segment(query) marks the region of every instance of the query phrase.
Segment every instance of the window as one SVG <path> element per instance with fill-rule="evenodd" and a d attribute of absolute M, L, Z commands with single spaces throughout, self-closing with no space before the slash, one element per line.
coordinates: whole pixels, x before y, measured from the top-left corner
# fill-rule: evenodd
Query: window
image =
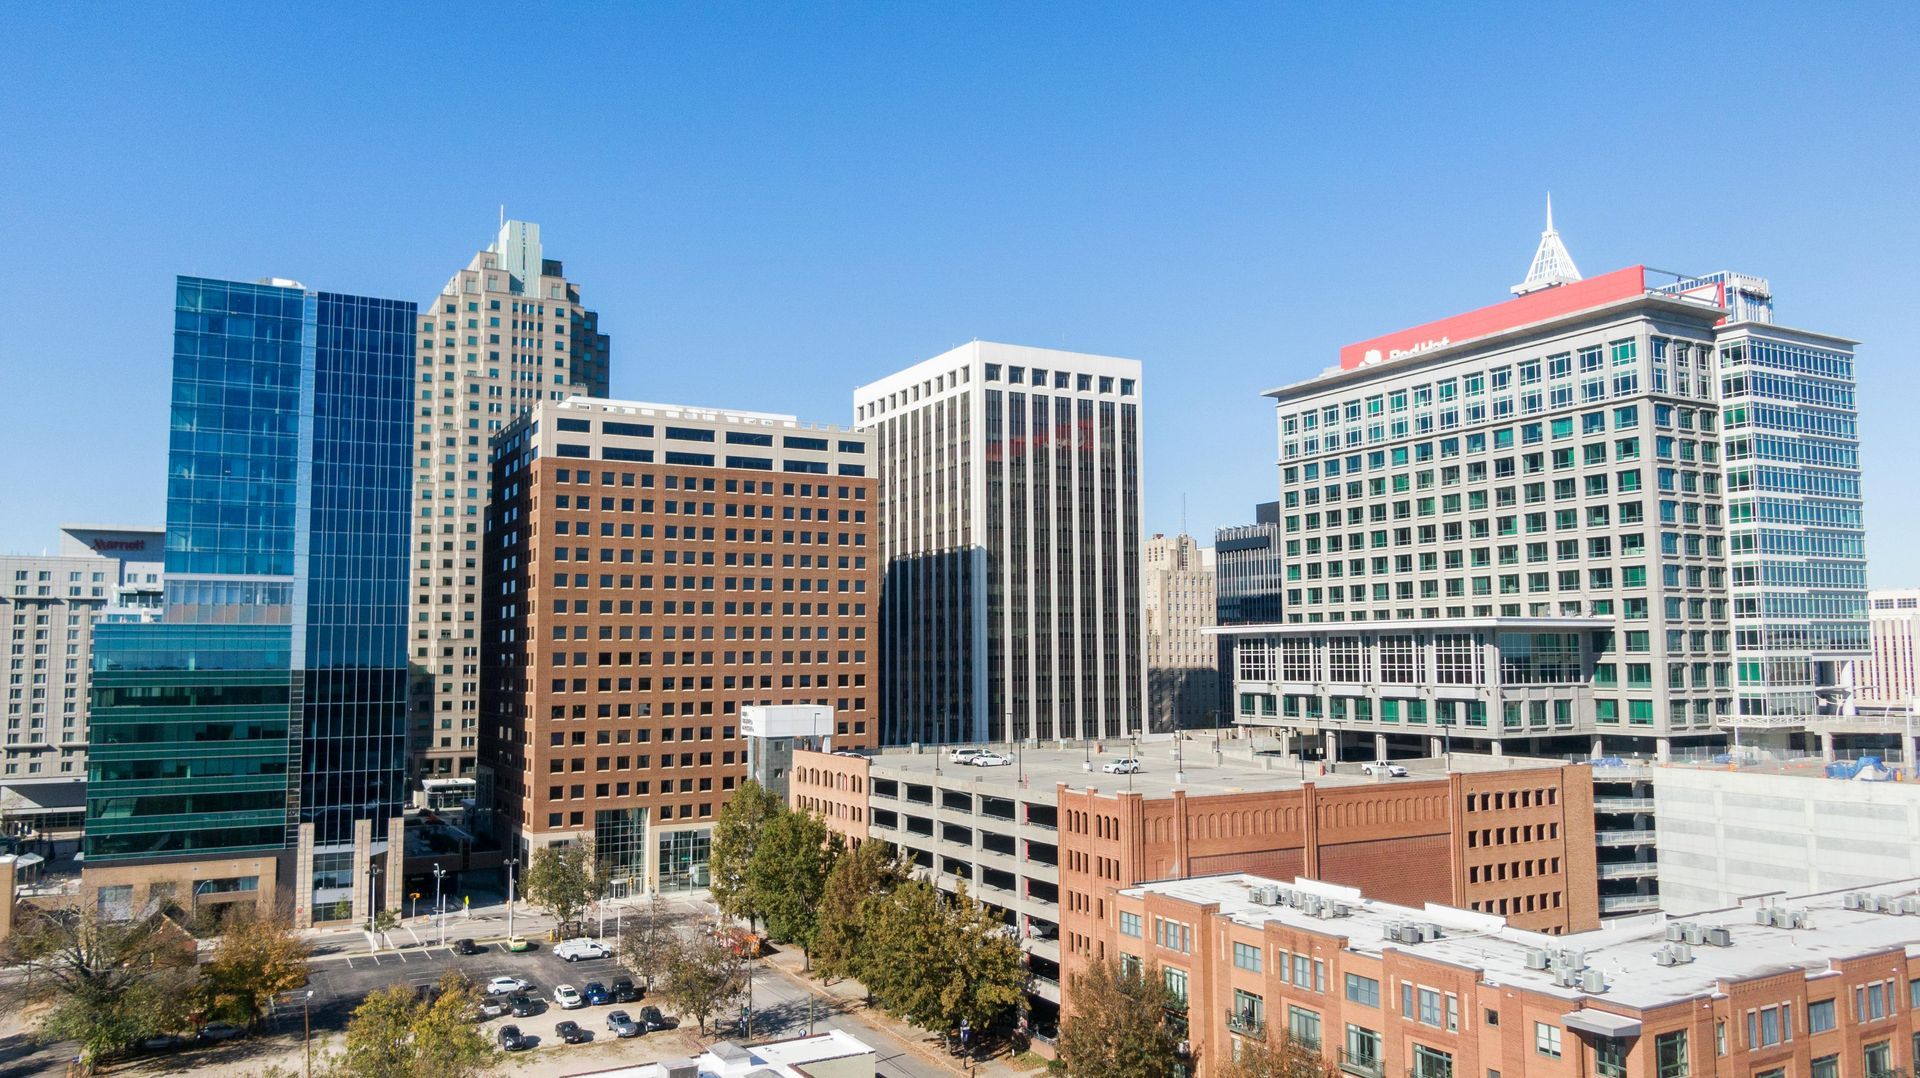
<path fill-rule="evenodd" d="M 1888 1040 L 1866 1045 L 1863 1050 L 1863 1073 L 1866 1078 L 1890 1078 L 1894 1073 L 1891 1051 L 1891 1044 Z"/>
<path fill-rule="evenodd" d="M 1774 1046 L 1792 1038 L 1792 1009 L 1787 1003 L 1746 1012 L 1748 1049 Z"/>
<path fill-rule="evenodd" d="M 1379 982 L 1375 979 L 1348 972 L 1345 976 L 1345 997 L 1348 1001 L 1374 1007 L 1380 1007 Z"/>
<path fill-rule="evenodd" d="M 1233 946 L 1233 963 L 1236 968 L 1258 973 L 1262 971 L 1262 950 L 1259 946 L 1236 942 Z"/>
<path fill-rule="evenodd" d="M 1188 998 L 1187 975 L 1185 971 L 1168 967 L 1163 970 L 1164 985 L 1182 1009 L 1186 1006 Z"/>
<path fill-rule="evenodd" d="M 1537 1054 L 1558 1059 L 1561 1055 L 1561 1031 L 1559 1027 L 1545 1023 L 1535 1022 L 1536 1037 L 1535 1041 Z"/>
<path fill-rule="evenodd" d="M 1838 1054 L 1815 1058 L 1811 1062 L 1809 1072 L 1810 1078 L 1840 1078 L 1838 1065 L 1839 1059 Z"/>
<path fill-rule="evenodd" d="M 1346 1028 L 1345 1061 L 1375 1073 L 1380 1072 L 1380 1035 L 1377 1031 L 1349 1024 Z"/>
<path fill-rule="evenodd" d="M 1442 1025 L 1441 994 L 1433 990 L 1422 988 L 1418 991 L 1419 1014 L 1418 1019 L 1423 1024 L 1438 1027 Z"/>
<path fill-rule="evenodd" d="M 1618 1038 L 1610 1037 L 1598 1037 L 1594 1043 L 1594 1072 L 1597 1078 L 1626 1078 L 1626 1066 L 1627 1048 L 1625 1042 Z"/>
<path fill-rule="evenodd" d="M 1832 999 L 1827 999 L 1808 1003 L 1808 1024 L 1810 1033 L 1818 1033 L 1833 1030 L 1836 1026 L 1836 1002 Z"/>
<path fill-rule="evenodd" d="M 1295 1006 L 1288 1006 L 1288 1024 L 1290 1037 L 1302 1046 L 1317 1050 L 1321 1041 L 1321 1019 L 1318 1013 Z"/>
<path fill-rule="evenodd" d="M 1119 917 L 1119 930 L 1122 935 L 1137 938 L 1142 935 L 1142 920 L 1139 914 L 1120 912 Z"/>
<path fill-rule="evenodd" d="M 1413 1059 L 1412 1078 L 1453 1078 L 1453 1065 L 1450 1053 L 1415 1043 L 1413 1047 Z"/>
<path fill-rule="evenodd" d="M 1164 948 L 1185 953 L 1191 950 L 1191 928 L 1185 924 L 1161 918 L 1156 918 L 1156 942 Z"/>
<path fill-rule="evenodd" d="M 1264 1036 L 1264 1000 L 1259 995 L 1236 989 L 1234 992 L 1230 1025 L 1237 1032 Z"/>

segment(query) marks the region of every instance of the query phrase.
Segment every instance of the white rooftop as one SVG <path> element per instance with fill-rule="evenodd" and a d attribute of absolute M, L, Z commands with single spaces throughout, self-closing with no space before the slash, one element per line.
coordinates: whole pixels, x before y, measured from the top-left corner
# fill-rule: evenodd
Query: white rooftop
<path fill-rule="evenodd" d="M 858 1057 L 875 1058 L 873 1047 L 840 1030 L 829 1030 L 822 1034 L 745 1047 L 725 1041 L 715 1043 L 698 1057 L 688 1060 L 670 1060 L 609 1069 L 573 1073 L 569 1078 L 665 1078 L 692 1063 L 702 1078 L 806 1078 L 805 1065 L 826 1061 Z"/>
<path fill-rule="evenodd" d="M 1832 962 L 1890 950 L 1920 956 L 1920 900 L 1911 915 L 1848 909 L 1845 890 L 1795 897 L 1765 896 L 1740 906 L 1669 919 L 1659 914 L 1619 922 L 1597 931 L 1556 936 L 1509 927 L 1503 917 L 1430 904 L 1418 909 L 1365 899 L 1356 889 L 1301 878 L 1289 884 L 1244 873 L 1155 883 L 1125 890 L 1126 896 L 1165 895 L 1217 908 L 1239 923 L 1257 926 L 1273 921 L 1347 939 L 1347 949 L 1375 956 L 1391 948 L 1481 972 L 1483 980 L 1585 1002 L 1602 1010 L 1617 1006 L 1645 1009 L 1718 992 L 1720 984 L 1798 968 L 1814 978 L 1828 971 Z M 1585 969 L 1599 972 L 1605 987 L 1597 993 L 1563 985 L 1554 969 L 1530 968 L 1529 956 L 1539 951 L 1580 953 Z M 1726 928 L 1730 945 L 1692 944 L 1689 961 L 1663 966 L 1655 956 L 1669 948 L 1668 924 Z M 1253 901 L 1254 887 L 1283 886 L 1346 904 L 1346 916 L 1317 916 L 1285 904 L 1270 906 Z M 1756 923 L 1756 911 L 1764 905 L 1805 912 L 1809 927 L 1793 928 Z M 1410 923 L 1439 926 L 1438 937 L 1415 943 L 1390 939 L 1388 927 Z M 1920 897 L 1920 879 L 1885 882 L 1868 890 L 1875 897 Z"/>

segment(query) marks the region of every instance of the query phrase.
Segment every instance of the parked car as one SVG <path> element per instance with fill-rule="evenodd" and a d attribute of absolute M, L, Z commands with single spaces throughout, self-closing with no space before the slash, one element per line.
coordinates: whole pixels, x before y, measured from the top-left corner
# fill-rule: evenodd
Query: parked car
<path fill-rule="evenodd" d="M 611 955 L 611 949 L 599 941 L 585 938 L 576 938 L 567 940 L 555 946 L 553 950 L 554 955 L 571 962 L 587 959 L 601 959 Z"/>
<path fill-rule="evenodd" d="M 640 1036 L 643 1031 L 640 1025 L 633 1020 L 625 1010 L 616 1010 L 609 1013 L 607 1017 L 607 1028 L 618 1038 L 630 1038 Z"/>
<path fill-rule="evenodd" d="M 657 1006 L 648 1006 L 641 1009 L 635 1020 L 647 1032 L 677 1028 L 678 1020 L 664 1015 Z"/>
<path fill-rule="evenodd" d="M 1384 761 L 1376 761 L 1363 764 L 1362 769 L 1364 773 L 1370 776 L 1384 776 L 1396 778 L 1408 777 L 1409 771 L 1403 766 Z"/>
<path fill-rule="evenodd" d="M 534 1046 L 531 1039 L 522 1034 L 518 1026 L 510 1024 L 502 1027 L 498 1034 L 498 1043 L 503 1050 L 510 1052 L 525 1050 Z"/>
<path fill-rule="evenodd" d="M 1135 774 L 1141 772 L 1141 762 L 1137 759 L 1130 758 L 1106 762 L 1101 769 L 1106 773 L 1111 774 Z"/>
<path fill-rule="evenodd" d="M 579 992 L 570 985 L 561 984 L 554 987 L 552 994 L 554 1002 L 563 1009 L 577 1009 L 584 1006 L 584 1001 Z"/>
<path fill-rule="evenodd" d="M 509 952 L 518 953 L 527 951 L 532 949 L 533 945 L 527 938 L 519 936 L 511 936 L 506 941 L 506 947 Z"/>
<path fill-rule="evenodd" d="M 1013 762 L 1008 758 L 995 752 L 979 752 L 968 761 L 971 765 L 984 767 L 1009 765 Z"/>
<path fill-rule="evenodd" d="M 570 1019 L 557 1023 L 555 1033 L 565 1043 L 570 1044 L 583 1043 L 592 1040 L 592 1034 Z"/>
<path fill-rule="evenodd" d="M 533 988 L 532 983 L 524 979 L 508 975 L 502 975 L 491 978 L 484 986 L 483 993 L 491 995 L 510 995 L 527 991 Z"/>
<path fill-rule="evenodd" d="M 498 995 L 489 995 L 482 998 L 479 1005 L 479 1010 L 483 1020 L 500 1017 L 508 1013 L 511 1008 L 511 1001 L 509 997 Z"/>
<path fill-rule="evenodd" d="M 510 1012 L 515 1017 L 529 1017 L 539 1014 L 543 1008 L 542 1002 L 534 997 L 524 994 L 515 994 L 510 999 Z"/>
<path fill-rule="evenodd" d="M 464 938 L 456 941 L 452 948 L 455 953 L 462 956 L 469 956 L 481 953 L 486 949 L 476 944 L 471 938 Z"/>
<path fill-rule="evenodd" d="M 138 1048 L 142 1051 L 152 1053 L 163 1053 L 176 1051 L 186 1046 L 187 1039 L 177 1034 L 165 1033 L 143 1039 L 138 1044 Z"/>
<path fill-rule="evenodd" d="M 631 978 L 622 976 L 614 979 L 610 987 L 612 1002 L 619 1003 L 635 1002 L 642 998 L 643 990 L 635 985 Z"/>
<path fill-rule="evenodd" d="M 833 754 L 839 756 L 864 759 L 868 758 L 866 753 L 853 750 L 843 750 L 834 750 Z"/>
<path fill-rule="evenodd" d="M 208 1025 L 199 1030 L 198 1036 L 202 1041 L 211 1042 L 222 1042 L 240 1037 L 245 1033 L 241 1027 L 229 1023 L 217 1022 Z"/>
<path fill-rule="evenodd" d="M 581 990 L 581 994 L 586 1004 L 590 1006 L 606 1005 L 612 1002 L 611 994 L 601 982 L 593 981 L 585 984 Z"/>
<path fill-rule="evenodd" d="M 977 748 L 961 747 L 955 747 L 949 751 L 949 761 L 959 763 L 970 763 L 974 757 L 980 755 L 983 750 Z"/>

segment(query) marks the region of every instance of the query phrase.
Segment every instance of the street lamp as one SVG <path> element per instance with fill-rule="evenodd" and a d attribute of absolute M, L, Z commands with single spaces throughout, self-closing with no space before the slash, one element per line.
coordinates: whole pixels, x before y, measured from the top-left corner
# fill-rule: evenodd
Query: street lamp
<path fill-rule="evenodd" d="M 435 895 L 434 904 L 438 942 L 444 945 L 444 923 L 441 890 L 441 882 L 445 872 L 440 864 L 434 863 L 432 867 L 435 884 Z"/>
<path fill-rule="evenodd" d="M 369 888 L 367 909 L 368 917 L 368 926 L 370 930 L 374 928 L 375 922 L 376 908 L 378 904 L 379 891 L 378 880 L 383 869 L 376 863 L 369 863 L 368 869 L 369 879 Z"/>
<path fill-rule="evenodd" d="M 514 869 L 519 863 L 517 859 L 510 858 L 503 861 L 508 873 L 507 920 L 507 934 L 510 940 L 513 936 L 513 919 L 515 891 Z"/>
<path fill-rule="evenodd" d="M 305 1058 L 305 1078 L 311 1078 L 310 1008 L 310 1003 L 314 993 L 312 989 L 308 989 L 302 998 L 303 1016 L 303 1051 Z"/>

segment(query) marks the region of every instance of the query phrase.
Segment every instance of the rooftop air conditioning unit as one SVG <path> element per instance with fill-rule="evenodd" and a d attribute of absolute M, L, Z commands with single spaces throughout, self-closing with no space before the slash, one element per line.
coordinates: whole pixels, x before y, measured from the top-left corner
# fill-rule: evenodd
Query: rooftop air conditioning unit
<path fill-rule="evenodd" d="M 1669 942 L 1681 942 L 1684 937 L 1684 924 L 1680 922 L 1668 922 L 1665 927 L 1664 939 Z"/>
<path fill-rule="evenodd" d="M 1813 923 L 1811 911 L 1803 908 L 1790 911 L 1788 927 L 1797 930 L 1811 929 Z"/>
<path fill-rule="evenodd" d="M 1275 887 L 1262 885 L 1253 887 L 1250 893 L 1250 900 L 1256 904 L 1267 906 L 1275 906 L 1277 898 Z"/>
<path fill-rule="evenodd" d="M 1529 948 L 1526 953 L 1525 963 L 1527 968 L 1533 970 L 1547 970 L 1552 962 L 1550 954 L 1545 948 Z"/>
<path fill-rule="evenodd" d="M 1420 926 L 1424 940 L 1436 940 L 1442 938 L 1443 933 L 1440 924 L 1429 922 Z"/>
<path fill-rule="evenodd" d="M 1300 909 L 1309 916 L 1318 916 L 1322 903 L 1321 897 L 1313 895 L 1304 896 Z"/>
<path fill-rule="evenodd" d="M 1682 963 L 1690 962 L 1694 960 L 1693 952 L 1691 946 L 1684 944 L 1674 944 L 1672 949 L 1676 957 L 1677 962 Z"/>
<path fill-rule="evenodd" d="M 1682 938 L 1685 943 L 1692 945 L 1701 945 L 1704 941 L 1704 931 L 1698 923 L 1688 922 L 1682 924 Z"/>
<path fill-rule="evenodd" d="M 1414 944 L 1424 942 L 1426 937 L 1422 928 L 1414 924 L 1405 924 L 1399 927 L 1398 940 L 1403 943 Z"/>
<path fill-rule="evenodd" d="M 1320 904 L 1317 915 L 1323 919 L 1329 919 L 1345 915 L 1341 912 L 1345 905 L 1323 899 Z"/>
<path fill-rule="evenodd" d="M 1756 924 L 1772 926 L 1777 923 L 1778 908 L 1769 906 L 1761 906 L 1754 909 L 1754 920 Z"/>
<path fill-rule="evenodd" d="M 1663 967 L 1670 967 L 1678 964 L 1679 960 L 1672 947 L 1662 947 L 1655 952 L 1656 964 Z"/>
<path fill-rule="evenodd" d="M 1723 926 L 1714 926 L 1706 930 L 1704 935 L 1706 944 L 1717 947 L 1730 947 L 1732 942 L 1730 930 Z"/>
<path fill-rule="evenodd" d="M 1580 986 L 1584 992 L 1594 994 L 1604 993 L 1607 987 L 1602 972 L 1597 969 L 1588 969 L 1582 974 Z"/>
<path fill-rule="evenodd" d="M 1920 896 L 1907 896 L 1901 899 L 1902 906 L 1906 913 L 1911 914 L 1920 914 Z"/>
<path fill-rule="evenodd" d="M 1845 893 L 1843 900 L 1843 907 L 1848 910 L 1863 910 L 1868 908 L 1868 896 L 1862 892 L 1854 891 Z"/>
<path fill-rule="evenodd" d="M 1336 901 L 1332 903 L 1333 915 L 1337 917 L 1345 917 L 1350 916 L 1352 912 L 1352 908 L 1350 904 Z"/>

